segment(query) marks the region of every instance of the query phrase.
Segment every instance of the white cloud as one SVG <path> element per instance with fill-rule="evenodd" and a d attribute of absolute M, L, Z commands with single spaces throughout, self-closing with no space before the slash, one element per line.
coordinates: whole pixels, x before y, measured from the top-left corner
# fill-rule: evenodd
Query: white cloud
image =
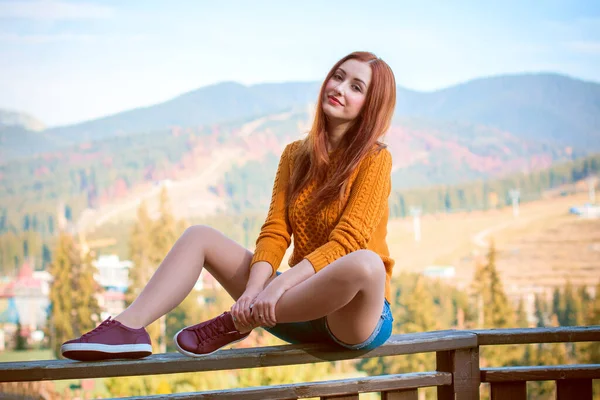
<path fill-rule="evenodd" d="M 149 37 L 146 35 L 131 35 L 127 36 L 119 35 L 104 35 L 78 34 L 67 33 L 57 34 L 27 34 L 23 35 L 12 33 L 0 33 L 0 43 L 23 44 L 44 44 L 62 42 L 96 43 L 112 43 L 135 42 L 143 41 Z"/>
<path fill-rule="evenodd" d="M 569 42 L 565 42 L 564 45 L 569 49 L 575 52 L 590 55 L 600 55 L 600 41 L 573 41 Z"/>
<path fill-rule="evenodd" d="M 91 19 L 108 18 L 114 15 L 114 11 L 112 8 L 100 5 L 89 3 L 75 3 L 63 1 L 47 0 L 31 0 L 27 1 L 12 1 L 0 2 L 0 18 L 15 18 L 41 20 L 57 20 L 80 19 Z"/>

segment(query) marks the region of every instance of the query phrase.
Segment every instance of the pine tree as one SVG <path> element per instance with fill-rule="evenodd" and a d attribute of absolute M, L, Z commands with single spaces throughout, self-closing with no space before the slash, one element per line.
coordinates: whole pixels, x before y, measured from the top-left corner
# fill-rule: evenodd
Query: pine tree
<path fill-rule="evenodd" d="M 564 313 L 565 304 L 564 297 L 559 288 L 555 287 L 553 294 L 552 303 L 552 314 L 556 315 L 560 327 L 562 324 Z"/>
<path fill-rule="evenodd" d="M 535 310 L 536 326 L 538 327 L 542 327 L 546 326 L 546 314 L 547 310 L 546 303 L 545 303 L 540 295 L 536 294 L 535 297 Z"/>
<path fill-rule="evenodd" d="M 585 363 L 596 364 L 600 363 L 600 342 L 596 341 L 594 342 L 582 343 L 577 346 L 578 352 L 578 361 L 581 363 Z M 600 325 L 600 281 L 596 286 L 594 299 L 590 301 L 587 314 L 584 321 L 585 325 Z"/>
<path fill-rule="evenodd" d="M 167 189 L 163 187 L 160 194 L 159 212 L 159 216 L 157 220 L 153 222 L 150 232 L 150 241 L 151 245 L 149 255 L 150 262 L 157 267 L 161 264 L 163 260 L 175 243 L 178 237 L 177 226 L 177 222 L 172 214 Z M 150 329 L 155 329 L 158 331 L 157 342 L 159 352 L 166 352 L 166 330 L 167 317 L 163 316 L 150 325 Z"/>
<path fill-rule="evenodd" d="M 20 320 L 21 319 L 17 319 L 16 329 L 15 334 L 15 344 L 14 349 L 18 351 L 26 350 L 27 348 L 27 342 L 25 337 L 23 336 L 22 327 Z"/>
<path fill-rule="evenodd" d="M 126 303 L 130 305 L 141 292 L 174 244 L 177 238 L 186 226 L 182 221 L 177 222 L 170 209 L 168 194 L 164 187 L 160 192 L 159 215 L 154 222 L 150 217 L 146 206 L 143 202 L 138 209 L 138 218 L 132 229 L 129 244 L 130 256 L 134 265 L 130 270 L 129 277 L 130 283 L 126 293 Z M 166 333 L 171 330 L 166 327 L 168 319 L 164 316 L 146 327 L 151 338 L 155 352 L 165 352 L 167 342 Z"/>
<path fill-rule="evenodd" d="M 151 233 L 153 223 L 149 216 L 146 204 L 142 202 L 137 211 L 137 219 L 133 226 L 130 236 L 129 245 L 129 253 L 133 266 L 129 271 L 129 284 L 125 294 L 126 304 L 129 305 L 135 300 L 145 285 L 149 280 L 155 268 L 151 263 L 149 254 L 151 250 L 150 231 Z"/>
<path fill-rule="evenodd" d="M 63 342 L 78 336 L 93 328 L 96 324 L 100 313 L 99 307 L 95 297 L 99 288 L 93 277 L 93 270 L 89 254 L 82 257 L 81 250 L 71 235 L 64 232 L 60 234 L 49 271 L 53 278 L 50 290 L 51 313 L 49 317 L 50 332 L 54 354 L 59 357 L 60 347 Z"/>
<path fill-rule="evenodd" d="M 50 324 L 50 332 L 52 344 L 52 349 L 56 357 L 59 357 L 61 344 L 65 341 L 74 338 L 74 331 L 72 318 L 73 308 L 73 302 L 71 282 L 72 272 L 74 268 L 73 261 L 76 257 L 76 250 L 72 237 L 65 233 L 61 233 L 58 239 L 57 246 L 53 253 L 54 255 L 49 271 L 53 279 L 50 289 L 50 301 L 51 305 Z"/>
<path fill-rule="evenodd" d="M 521 328 L 527 328 L 529 327 L 529 323 L 526 312 L 523 298 L 520 298 L 519 301 L 517 311 L 517 326 Z"/>
<path fill-rule="evenodd" d="M 152 219 L 151 221 L 145 202 L 139 206 L 137 213 L 137 219 L 132 229 L 129 242 L 129 248 L 130 258 L 133 264 L 129 271 L 129 284 L 125 294 L 126 305 L 129 306 L 139 295 L 152 276 L 155 270 L 158 265 L 153 263 L 152 256 L 152 243 L 151 236 L 154 228 Z M 154 353 L 159 351 L 160 326 L 156 322 L 146 327 L 152 343 Z"/>
<path fill-rule="evenodd" d="M 497 252 L 494 244 L 492 243 L 488 252 L 486 265 L 477 266 L 473 286 L 473 293 L 480 312 L 479 323 L 481 328 L 511 328 L 516 326 L 515 312 L 510 304 L 505 292 L 496 268 L 496 264 Z M 515 346 L 507 346 L 503 348 L 493 347 L 484 348 L 481 353 L 484 365 L 487 363 L 495 365 L 507 365 L 517 363 L 524 355 L 523 349 Z"/>
<path fill-rule="evenodd" d="M 567 281 L 564 292 L 564 309 L 563 320 L 560 326 L 577 326 L 583 324 L 583 312 L 582 301 L 577 291 L 575 291 L 570 281 Z"/>
<path fill-rule="evenodd" d="M 97 299 L 97 295 L 103 290 L 94 277 L 97 270 L 92 263 L 92 254 L 87 251 L 78 261 L 75 265 L 72 276 L 73 282 L 73 307 L 75 315 L 73 322 L 76 336 L 82 334 L 92 329 L 98 324 L 101 311 Z"/>

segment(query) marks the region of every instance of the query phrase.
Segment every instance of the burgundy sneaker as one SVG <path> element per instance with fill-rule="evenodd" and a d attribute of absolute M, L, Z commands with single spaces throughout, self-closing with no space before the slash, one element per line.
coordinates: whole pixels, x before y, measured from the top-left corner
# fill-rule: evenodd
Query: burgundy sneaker
<path fill-rule="evenodd" d="M 132 359 L 142 358 L 152 354 L 151 340 L 145 328 L 140 328 L 136 329 L 130 328 L 109 317 L 94 329 L 82 335 L 80 338 L 67 341 L 61 347 L 61 354 L 67 358 L 80 361 L 97 361 L 101 360 L 125 358 Z"/>
<path fill-rule="evenodd" d="M 225 312 L 217 317 L 199 324 L 187 327 L 179 331 L 174 337 L 174 341 L 179 352 L 185 355 L 193 357 L 202 357 L 213 353 L 226 345 L 236 343 L 248 337 L 251 331 L 244 333 L 240 333 L 235 327 L 232 316 L 229 312 Z"/>

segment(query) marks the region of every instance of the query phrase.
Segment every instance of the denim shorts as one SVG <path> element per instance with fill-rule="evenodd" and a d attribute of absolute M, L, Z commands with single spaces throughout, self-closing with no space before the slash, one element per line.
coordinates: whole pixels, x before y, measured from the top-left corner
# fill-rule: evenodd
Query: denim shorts
<path fill-rule="evenodd" d="M 340 341 L 333 335 L 328 326 L 326 317 L 304 322 L 286 323 L 278 324 L 271 328 L 264 327 L 265 330 L 282 340 L 292 344 L 313 343 L 325 343 L 337 347 L 353 350 L 370 351 L 384 344 L 391 335 L 393 324 L 393 318 L 389 302 L 385 300 L 381 316 L 373 332 L 364 342 L 357 344 L 347 344 Z"/>

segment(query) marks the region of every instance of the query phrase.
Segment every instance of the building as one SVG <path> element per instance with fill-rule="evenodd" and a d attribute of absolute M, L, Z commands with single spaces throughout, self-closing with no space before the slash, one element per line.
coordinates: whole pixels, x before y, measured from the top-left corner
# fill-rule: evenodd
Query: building
<path fill-rule="evenodd" d="M 101 285 L 104 291 L 98 294 L 97 299 L 101 310 L 101 318 L 105 319 L 110 316 L 114 317 L 123 311 L 125 307 L 125 293 L 129 285 L 129 271 L 133 264 L 130 260 L 120 260 L 118 255 L 101 255 L 93 263 L 98 272 L 94 275 L 95 280 Z"/>

